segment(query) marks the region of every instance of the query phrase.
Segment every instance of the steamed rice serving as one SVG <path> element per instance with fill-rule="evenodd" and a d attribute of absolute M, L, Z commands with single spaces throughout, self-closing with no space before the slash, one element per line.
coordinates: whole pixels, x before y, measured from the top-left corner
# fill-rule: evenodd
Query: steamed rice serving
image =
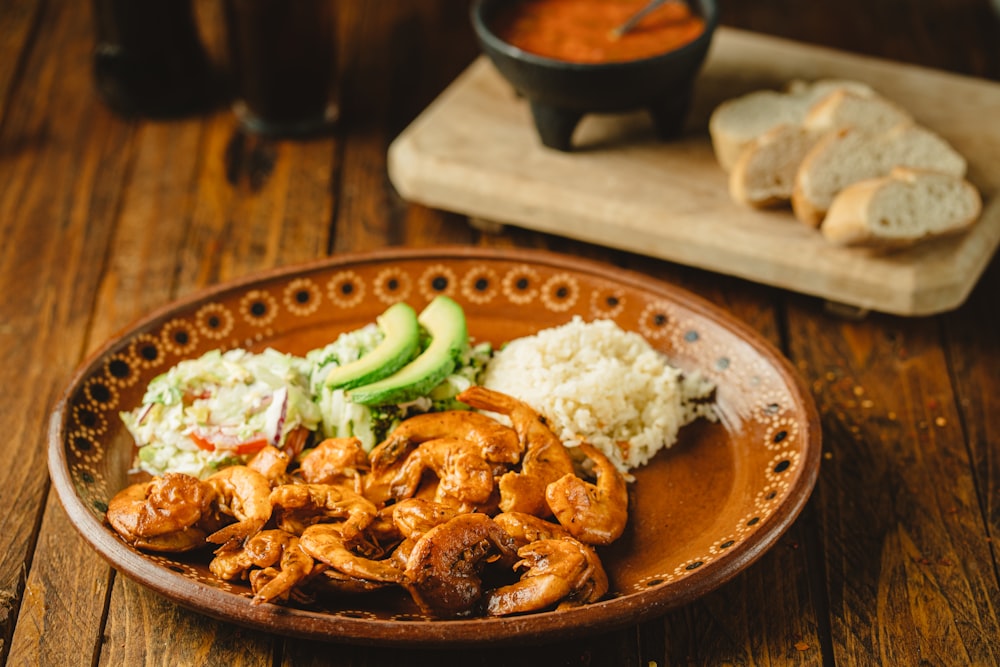
<path fill-rule="evenodd" d="M 599 448 L 624 472 L 645 464 L 659 451 L 674 444 L 681 427 L 700 417 L 716 419 L 709 400 L 715 387 L 699 374 L 685 374 L 670 365 L 667 358 L 655 349 L 639 334 L 626 331 L 609 319 L 586 323 L 578 316 L 567 324 L 512 341 L 497 352 L 487 366 L 481 382 L 486 387 L 512 395 L 528 403 L 546 417 L 552 430 L 569 446 L 586 441 Z"/>

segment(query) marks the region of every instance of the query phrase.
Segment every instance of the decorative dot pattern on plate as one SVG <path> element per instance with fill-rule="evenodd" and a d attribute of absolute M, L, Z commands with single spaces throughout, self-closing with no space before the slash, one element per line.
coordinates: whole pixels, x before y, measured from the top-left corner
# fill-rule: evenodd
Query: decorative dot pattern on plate
<path fill-rule="evenodd" d="M 442 295 L 454 296 L 457 290 L 457 277 L 454 271 L 450 268 L 442 264 L 438 264 L 428 267 L 417 280 L 422 296 L 429 301 L 438 295 Z"/>
<path fill-rule="evenodd" d="M 548 309 L 557 312 L 564 312 L 569 310 L 577 303 L 581 289 L 577 281 L 570 274 L 560 273 L 549 278 L 541 287 L 541 299 Z"/>
<path fill-rule="evenodd" d="M 481 269 L 469 271 L 461 280 L 461 295 L 470 302 L 481 305 L 488 303 L 495 298 L 499 291 L 500 286 L 495 271 L 488 267 L 482 267 Z"/>
<path fill-rule="evenodd" d="M 801 503 L 802 480 L 813 463 L 816 434 L 786 376 L 777 368 L 775 359 L 746 343 L 747 331 L 734 332 L 719 320 L 659 283 L 621 279 L 613 269 L 596 270 L 555 256 L 481 251 L 401 255 L 378 261 L 334 261 L 217 289 L 191 298 L 143 322 L 99 352 L 80 372 L 65 396 L 58 436 L 66 476 L 73 491 L 63 503 L 84 510 L 73 517 L 102 523 L 109 498 L 126 484 L 133 445 L 117 414 L 138 404 L 149 380 L 181 360 L 195 357 L 211 349 L 248 345 L 258 349 L 271 345 L 299 354 L 330 341 L 344 331 L 374 320 L 389 304 L 404 299 L 418 310 L 437 294 L 449 294 L 466 309 L 471 338 L 499 344 L 565 322 L 578 315 L 586 319 L 608 318 L 642 335 L 684 371 L 699 370 L 718 386 L 716 401 L 722 420 L 693 432 L 694 443 L 686 443 L 688 464 L 716 475 L 718 500 L 691 520 L 698 529 L 679 545 L 668 528 L 652 528 L 631 540 L 642 551 L 641 568 L 630 561 L 630 555 L 608 551 L 606 565 L 618 585 L 601 605 L 614 605 L 622 596 L 672 594 L 674 584 L 692 577 L 714 577 L 720 564 L 759 539 L 775 540 L 774 518 L 784 514 L 789 498 Z M 244 600 L 252 595 L 244 581 L 222 582 L 207 569 L 207 559 L 146 554 L 127 547 L 107 528 L 97 548 L 114 554 L 125 548 L 162 567 L 172 589 L 186 581 Z M 429 621 L 410 607 L 366 608 L 354 600 L 308 607 L 332 617 L 372 623 Z M 663 495 L 657 473 L 638 470 L 635 485 L 649 484 L 650 495 Z M 714 444 L 722 460 L 709 462 L 696 453 Z M 502 619 L 490 619 L 491 626 L 507 627 Z M 297 610 L 290 607 L 281 617 L 294 618 Z M 673 451 L 663 453 L 669 467 Z M 727 453 L 739 446 L 739 458 Z M 589 613 L 569 609 L 561 614 Z M 735 493 L 734 483 L 747 486 Z"/>
<path fill-rule="evenodd" d="M 502 280 L 502 288 L 505 296 L 512 303 L 522 305 L 530 303 L 537 297 L 540 281 L 539 273 L 528 265 L 518 265 L 507 271 Z"/>
<path fill-rule="evenodd" d="M 395 267 L 389 267 L 380 272 L 374 279 L 373 291 L 379 300 L 387 305 L 408 299 L 412 290 L 413 281 L 409 274 Z"/>
<path fill-rule="evenodd" d="M 619 315 L 624 309 L 626 305 L 626 297 L 621 289 L 612 287 L 614 288 L 602 289 L 598 288 L 591 292 L 590 301 L 590 314 L 596 319 L 613 319 Z"/>
<path fill-rule="evenodd" d="M 303 278 L 291 281 L 284 290 L 282 302 L 287 310 L 294 315 L 302 317 L 315 313 L 322 303 L 322 297 L 320 289 L 313 280 Z"/>
<path fill-rule="evenodd" d="M 341 271 L 334 274 L 327 282 L 327 293 L 331 301 L 340 308 L 349 309 L 358 305 L 363 302 L 366 292 L 364 283 L 358 274 L 353 271 Z"/>

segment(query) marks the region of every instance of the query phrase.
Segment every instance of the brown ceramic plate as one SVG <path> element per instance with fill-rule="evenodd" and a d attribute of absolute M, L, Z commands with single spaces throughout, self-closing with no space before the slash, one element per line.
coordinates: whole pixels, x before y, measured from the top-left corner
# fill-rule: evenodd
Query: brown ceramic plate
<path fill-rule="evenodd" d="M 332 641 L 419 646 L 545 641 L 636 623 L 693 600 L 731 579 L 770 548 L 801 511 L 814 485 L 820 460 L 820 430 L 813 401 L 786 360 L 754 331 L 721 310 L 678 288 L 612 267 L 541 252 L 447 249 L 384 252 L 336 258 L 219 287 L 159 310 L 95 353 L 79 370 L 51 416 L 49 462 L 53 484 L 71 520 L 87 541 L 119 571 L 179 604 L 217 618 L 276 633 Z M 679 443 L 636 472 L 631 491 L 630 523 L 624 537 L 601 553 L 612 583 L 607 600 L 581 608 L 516 617 L 441 621 L 422 617 L 405 594 L 325 600 L 312 608 L 251 604 L 249 589 L 215 579 L 207 569 L 208 555 L 162 556 L 146 554 L 125 545 L 103 520 L 107 502 L 126 482 L 135 447 L 117 414 L 138 404 L 148 381 L 175 363 L 218 347 L 269 347 L 300 354 L 371 321 L 391 303 L 403 299 L 418 309 L 440 292 L 454 297 L 465 309 L 471 336 L 496 344 L 565 322 L 577 314 L 587 319 L 608 318 L 643 335 L 682 369 L 699 369 L 717 384 L 718 423 L 696 423 L 682 430 Z"/>

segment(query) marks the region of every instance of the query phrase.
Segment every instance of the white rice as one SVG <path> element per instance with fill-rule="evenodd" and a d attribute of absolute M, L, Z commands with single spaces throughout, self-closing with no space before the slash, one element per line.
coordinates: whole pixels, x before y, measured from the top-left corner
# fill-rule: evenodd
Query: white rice
<path fill-rule="evenodd" d="M 511 342 L 495 353 L 481 380 L 486 387 L 509 394 L 529 404 L 546 418 L 553 431 L 570 447 L 584 440 L 601 449 L 623 473 L 645 464 L 659 451 L 674 444 L 680 428 L 699 417 L 715 418 L 709 399 L 714 389 L 712 383 L 696 373 L 686 375 L 673 366 L 639 334 L 626 331 L 609 319 L 586 323 L 578 316 L 570 322 Z"/>

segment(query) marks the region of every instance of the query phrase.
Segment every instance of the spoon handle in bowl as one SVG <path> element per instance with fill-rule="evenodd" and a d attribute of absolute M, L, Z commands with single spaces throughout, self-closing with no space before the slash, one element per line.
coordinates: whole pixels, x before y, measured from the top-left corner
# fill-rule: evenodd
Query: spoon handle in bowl
<path fill-rule="evenodd" d="M 633 28 L 644 18 L 652 12 L 667 3 L 676 1 L 678 0 L 651 0 L 647 5 L 642 8 L 633 15 L 624 23 L 615 28 L 611 32 L 612 39 L 618 39 Z"/>

